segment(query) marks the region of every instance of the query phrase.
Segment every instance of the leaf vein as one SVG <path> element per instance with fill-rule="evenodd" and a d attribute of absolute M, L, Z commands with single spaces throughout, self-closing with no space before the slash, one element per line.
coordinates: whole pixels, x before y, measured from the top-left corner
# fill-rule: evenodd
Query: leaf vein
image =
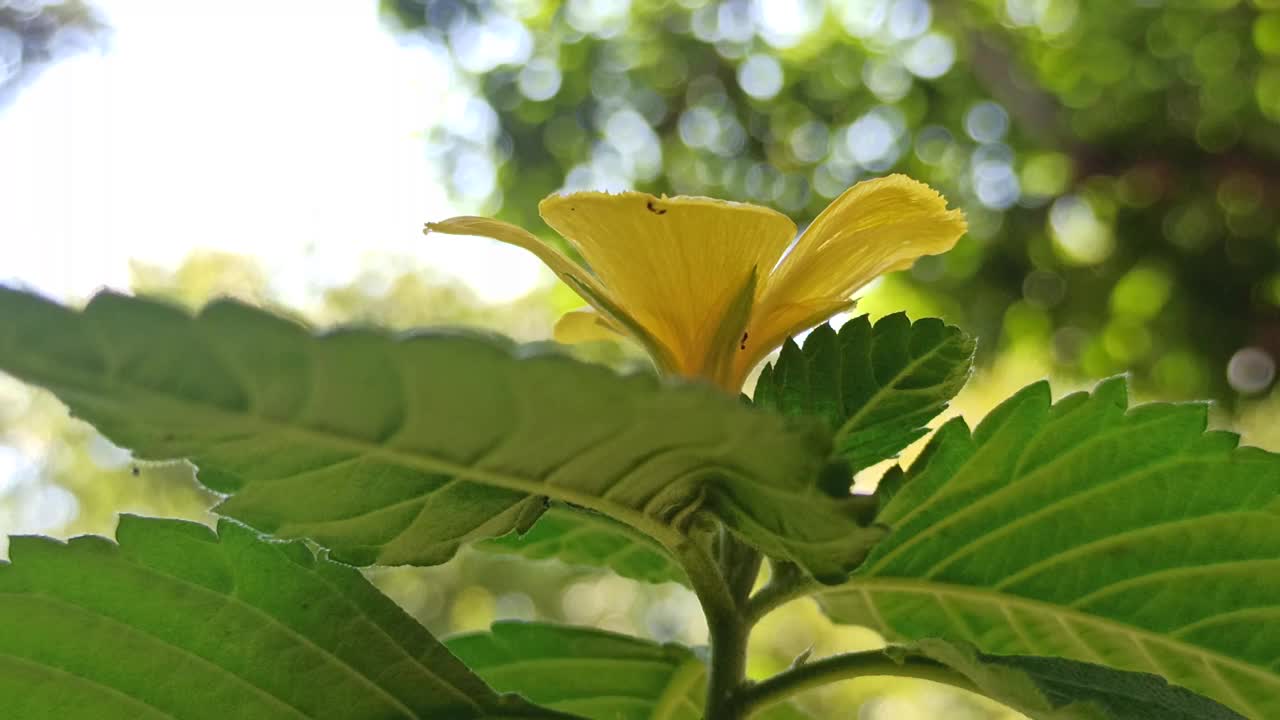
<path fill-rule="evenodd" d="M 189 658 L 201 666 L 211 668 L 219 674 L 224 675 L 258 695 L 300 717 L 309 719 L 309 716 L 283 698 L 258 685 L 247 678 L 239 675 L 209 659 L 154 633 L 147 629 L 92 607 L 63 598 L 40 594 L 41 601 L 65 608 L 72 608 L 86 615 L 92 616 L 113 625 L 127 628 L 164 646 L 171 648 L 181 655 Z M 30 599 L 31 595 L 22 593 L 0 592 L 0 597 L 11 597 L 21 599 Z M 133 697 L 146 704 L 151 705 L 147 701 L 117 690 L 122 695 Z M 76 673 L 65 671 L 71 674 L 97 684 L 99 683 Z"/>
<path fill-rule="evenodd" d="M 1115 439 L 1115 435 L 1122 435 L 1146 429 L 1146 425 L 1155 424 L 1171 418 L 1161 416 L 1144 422 L 1126 425 L 1118 432 L 1101 432 L 1074 446 L 1027 474 L 1004 483 L 992 492 L 933 524 L 925 531 L 912 536 L 893 548 L 879 559 L 867 572 L 873 572 L 882 568 L 893 558 L 910 548 L 955 524 L 964 518 L 976 513 L 1033 483 L 1039 477 L 1098 444 Z M 1089 488 L 1090 492 L 1101 489 L 1132 477 L 1130 473 L 1126 473 Z M 920 504 L 912 514 L 917 514 L 938 500 L 939 496 L 936 492 L 932 497 Z M 1030 450 L 1030 444 L 1021 447 L 1015 466 L 1021 466 L 1023 459 Z M 908 519 L 905 515 L 899 526 Z M 968 546 L 961 546 L 960 551 L 966 550 Z M 1182 419 L 1177 416 L 1171 416 L 1175 419 Z"/>
<path fill-rule="evenodd" d="M 154 711 L 158 715 L 176 720 L 181 720 L 176 716 L 144 699 L 124 692 L 72 671 L 0 650 L 0 658 L 10 658 L 13 662 L 41 670 L 60 679 L 70 678 L 74 681 L 110 695 L 118 696 Z"/>

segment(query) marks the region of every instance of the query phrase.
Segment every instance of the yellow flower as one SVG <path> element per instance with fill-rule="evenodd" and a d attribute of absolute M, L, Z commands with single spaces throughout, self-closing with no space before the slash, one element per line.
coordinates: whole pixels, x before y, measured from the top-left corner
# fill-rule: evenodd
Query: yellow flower
<path fill-rule="evenodd" d="M 581 265 L 519 227 L 480 217 L 458 217 L 426 225 L 426 232 L 486 236 L 531 251 L 595 309 L 567 313 L 556 326 L 557 340 L 575 342 L 622 334 L 641 342 L 663 372 L 703 378 L 736 393 L 753 367 L 789 337 L 851 307 L 851 294 L 882 274 L 910 267 L 918 257 L 948 251 L 967 229 L 962 211 L 946 209 L 946 200 L 930 187 L 900 174 L 859 183 L 845 192 L 823 211 L 797 241 L 795 224 L 782 214 L 764 207 L 698 197 L 658 197 L 634 191 L 615 194 L 588 192 L 549 196 L 538 205 L 542 218 L 568 241 L 586 263 Z"/>

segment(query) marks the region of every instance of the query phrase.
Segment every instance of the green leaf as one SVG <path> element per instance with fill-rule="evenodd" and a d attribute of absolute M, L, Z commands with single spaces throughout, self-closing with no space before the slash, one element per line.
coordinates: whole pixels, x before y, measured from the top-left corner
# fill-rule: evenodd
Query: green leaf
<path fill-rule="evenodd" d="M 527 532 L 510 534 L 478 543 L 476 547 L 491 552 L 513 554 L 535 560 L 554 558 L 568 564 L 608 568 L 623 577 L 653 583 L 675 582 L 687 584 L 688 580 L 678 563 L 657 543 L 627 526 L 600 514 L 556 504 L 549 508 Z"/>
<path fill-rule="evenodd" d="M 229 300 L 213 303 L 195 318 L 164 304 L 103 293 L 79 314 L 26 294 L 0 288 L 0 369 L 49 389 L 112 440 L 148 459 L 191 458 L 210 488 L 231 495 L 218 511 L 281 537 L 309 537 L 334 550 L 335 558 L 355 564 L 431 564 L 447 558 L 460 543 L 526 528 L 543 508 L 543 495 L 611 516 L 672 547 L 683 542 L 682 525 L 701 510 L 713 510 L 766 553 L 795 561 L 821 577 L 840 579 L 862 558 L 880 530 L 862 528 L 866 504 L 818 486 L 829 452 L 829 436 L 750 408 L 704 384 L 663 384 L 651 376 L 620 376 L 602 367 L 492 338 L 437 332 L 397 338 L 370 330 L 344 330 L 317 337 L 289 322 Z"/>
<path fill-rule="evenodd" d="M 980 653 L 967 644 L 928 638 L 910 646 L 891 646 L 880 650 L 824 658 L 799 669 L 796 679 L 807 681 L 801 687 L 811 686 L 812 679 L 894 675 L 939 681 L 985 695 L 1036 720 L 1245 720 L 1242 716 L 1213 701 L 1176 686 L 1155 675 L 1122 671 L 1111 668 L 1059 658 L 1024 656 L 999 656 Z M 756 688 L 758 693 L 768 694 L 769 686 L 788 679 L 786 673 Z"/>
<path fill-rule="evenodd" d="M 938 640 L 917 643 L 916 651 L 946 664 L 969 678 L 981 692 L 1036 720 L 1246 720 L 1243 716 L 1216 702 L 1169 683 L 1163 678 L 1154 674 L 1122 671 L 1108 667 L 1059 658 L 1026 656 L 999 656 L 977 653 L 968 648 Z"/>
<path fill-rule="evenodd" d="M 664 645 L 594 629 L 533 623 L 504 622 L 493 625 L 490 632 L 455 637 L 446 642 L 448 648 L 495 688 L 505 692 L 518 693 L 542 705 L 596 720 L 701 720 L 706 689 L 706 665 L 688 648 L 672 644 Z M 806 716 L 787 704 L 780 704 L 754 717 L 760 720 L 803 720 Z"/>
<path fill-rule="evenodd" d="M 754 403 L 792 415 L 818 416 L 837 431 L 837 451 L 850 462 L 855 472 L 890 458 L 926 433 L 926 424 L 944 410 L 965 383 L 971 371 L 976 343 L 959 329 L 932 317 L 911 323 L 903 313 L 883 317 L 872 326 L 866 315 L 851 319 L 837 332 L 826 324 L 810 332 L 802 349 L 789 339 L 775 364 L 765 367 L 756 386 Z"/>
<path fill-rule="evenodd" d="M 1255 448 L 1238 448 L 1236 435 L 1206 431 L 1206 409 L 1199 405 L 1150 404 L 1128 409 L 1124 381 L 1112 378 L 1089 394 L 1073 394 L 1051 406 L 1047 384 L 1031 385 L 991 413 L 972 434 L 961 419 L 946 423 L 911 469 L 878 520 L 893 528 L 848 585 L 820 597 L 830 616 L 840 621 L 870 625 L 892 638 L 941 637 L 968 641 L 986 653 L 1055 656 L 1159 675 L 1254 718 L 1280 717 L 1280 480 L 1280 457 Z"/>
<path fill-rule="evenodd" d="M 515 698 L 498 696 L 413 620 L 351 568 L 316 557 L 300 543 L 270 543 L 232 522 L 221 522 L 218 533 L 194 523 L 123 516 L 117 532 L 119 546 L 101 537 L 80 537 L 65 544 L 42 537 L 14 537 L 10 545 L 12 565 L 0 565 L 0 703 L 6 717 L 57 720 L 276 718 L 440 718 L 477 719 L 566 717 Z"/>

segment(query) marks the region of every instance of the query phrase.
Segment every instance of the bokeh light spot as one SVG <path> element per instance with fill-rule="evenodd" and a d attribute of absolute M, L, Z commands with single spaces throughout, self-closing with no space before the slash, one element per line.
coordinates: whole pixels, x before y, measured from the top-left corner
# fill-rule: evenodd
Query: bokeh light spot
<path fill-rule="evenodd" d="M 1110 300 L 1112 311 L 1116 314 L 1139 320 L 1147 320 L 1155 317 L 1170 299 L 1173 287 L 1173 279 L 1166 270 L 1152 266 L 1139 266 L 1126 273 L 1114 286 Z"/>
<path fill-rule="evenodd" d="M 914 146 L 915 154 L 921 161 L 931 165 L 937 165 L 943 162 L 948 151 L 954 147 L 954 139 L 950 131 L 940 125 L 930 125 L 921 129 L 917 134 Z"/>
<path fill-rule="evenodd" d="M 495 602 L 492 593 L 486 588 L 476 585 L 464 587 L 455 597 L 450 613 L 451 626 L 457 632 L 487 630 L 495 618 Z"/>
<path fill-rule="evenodd" d="M 899 141 L 905 129 L 905 123 L 899 110 L 888 106 L 880 106 L 867 113 L 852 124 L 845 135 L 846 146 L 855 161 L 869 169 L 879 171 L 891 167 L 900 155 Z"/>
<path fill-rule="evenodd" d="M 1093 265 L 1104 261 L 1114 250 L 1114 238 L 1110 227 L 1099 219 L 1089 201 L 1078 195 L 1067 195 L 1056 200 L 1050 210 L 1050 227 L 1055 249 L 1063 260 L 1077 265 Z"/>
<path fill-rule="evenodd" d="M 528 621 L 536 619 L 536 606 L 528 594 L 521 592 L 513 592 L 503 594 L 497 597 L 494 603 L 494 609 L 495 619 L 504 620 L 519 620 Z"/>
<path fill-rule="evenodd" d="M 569 0 L 566 11 L 566 15 L 569 25 L 580 32 L 603 38 L 613 37 L 623 32 L 629 24 L 631 0 Z"/>
<path fill-rule="evenodd" d="M 1204 36 L 1196 45 L 1193 56 L 1196 67 L 1205 77 L 1214 77 L 1225 75 L 1234 69 L 1240 55 L 1240 48 L 1235 35 L 1225 30 L 1220 30 Z"/>
<path fill-rule="evenodd" d="M 1280 123 L 1280 65 L 1263 68 L 1259 73 L 1255 85 L 1255 98 L 1258 106 L 1262 113 L 1272 120 Z"/>
<path fill-rule="evenodd" d="M 896 0 L 889 11 L 887 28 L 889 36 L 897 41 L 916 37 L 928 30 L 932 16 L 932 10 L 928 0 Z"/>
<path fill-rule="evenodd" d="M 971 106 L 966 114 L 964 123 L 966 132 L 976 141 L 983 143 L 992 143 L 1001 141 L 1009 128 L 1009 116 L 1002 106 L 994 102 L 988 101 L 982 101 Z"/>
<path fill-rule="evenodd" d="M 777 48 L 787 48 L 795 46 L 818 29 L 821 24 L 826 11 L 826 2 L 819 0 L 758 0 L 752 4 L 754 16 L 760 33 L 767 43 Z M 728 6 L 737 3 L 723 3 Z"/>
<path fill-rule="evenodd" d="M 1213 221 L 1208 210 L 1199 203 L 1190 203 L 1175 208 L 1169 212 L 1162 224 L 1165 235 L 1174 245 L 1188 251 L 1201 251 L 1212 241 Z"/>
<path fill-rule="evenodd" d="M 888 103 L 896 102 L 906 96 L 912 85 L 912 75 L 899 60 L 889 57 L 873 58 L 863 65 L 863 83 L 882 101 Z"/>
<path fill-rule="evenodd" d="M 485 22 L 461 22 L 450 30 L 450 45 L 459 65 L 470 72 L 480 73 L 489 71 L 501 65 L 516 65 L 526 62 L 532 53 L 533 41 L 530 33 L 521 22 L 509 17 L 495 15 L 487 18 Z"/>
<path fill-rule="evenodd" d="M 789 137 L 789 144 L 792 154 L 799 160 L 806 163 L 813 163 L 819 161 L 828 153 L 830 131 L 825 124 L 815 121 L 809 121 L 793 129 Z"/>
<path fill-rule="evenodd" d="M 1258 17 L 1255 21 L 1253 27 L 1253 36 L 1255 47 L 1261 52 L 1268 55 L 1280 55 L 1280 12 L 1269 12 Z"/>
<path fill-rule="evenodd" d="M 1064 154 L 1055 152 L 1035 153 L 1025 160 L 1020 177 L 1023 191 L 1029 195 L 1043 197 L 1054 197 L 1065 191 L 1071 178 L 1072 166 L 1070 158 Z"/>
<path fill-rule="evenodd" d="M 720 133 L 720 122 L 718 116 L 712 111 L 705 107 L 694 107 L 682 114 L 678 124 L 678 129 L 681 140 L 687 146 L 693 148 L 702 148 L 709 147 Z"/>
<path fill-rule="evenodd" d="M 755 54 L 748 57 L 738 69 L 737 75 L 738 83 L 747 94 L 758 100 L 767 100 L 773 98 L 782 89 L 784 78 L 782 67 L 776 58 L 769 55 Z"/>
<path fill-rule="evenodd" d="M 973 152 L 971 160 L 971 178 L 975 194 L 983 205 L 994 210 L 1004 210 L 1016 203 L 1021 194 L 1020 184 L 1012 165 L 1015 155 L 1009 146 L 998 143 L 993 143 L 980 146 Z"/>
<path fill-rule="evenodd" d="M 1023 282 L 1022 289 L 1024 297 L 1030 302 L 1043 307 L 1052 307 L 1062 300 L 1066 292 L 1066 283 L 1060 274 L 1045 270 L 1036 270 L 1027 274 Z"/>
<path fill-rule="evenodd" d="M 561 85 L 562 80 L 560 70 L 554 62 L 544 58 L 535 58 L 523 67 L 517 78 L 517 85 L 523 95 L 527 98 L 534 101 L 545 101 L 555 96 Z"/>
<path fill-rule="evenodd" d="M 1265 350 L 1255 347 L 1246 347 L 1236 352 L 1231 358 L 1227 367 L 1227 379 L 1232 388 L 1243 394 L 1253 394 L 1261 392 L 1271 385 L 1275 377 L 1276 369 L 1275 361 Z"/>
<path fill-rule="evenodd" d="M 933 31 L 925 35 L 914 42 L 905 54 L 903 61 L 907 69 L 916 76 L 927 79 L 936 79 L 946 74 L 954 64 L 956 57 L 955 43 L 947 36 Z"/>
<path fill-rule="evenodd" d="M 852 36 L 864 38 L 877 34 L 887 20 L 890 4 L 889 0 L 848 0 L 847 2 L 837 3 L 833 8 L 839 20 L 847 32 Z"/>

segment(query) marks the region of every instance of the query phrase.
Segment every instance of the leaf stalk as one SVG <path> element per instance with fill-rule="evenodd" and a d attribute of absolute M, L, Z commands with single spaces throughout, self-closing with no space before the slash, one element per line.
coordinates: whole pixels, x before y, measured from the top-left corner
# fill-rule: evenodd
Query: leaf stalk
<path fill-rule="evenodd" d="M 884 676 L 919 679 L 940 683 L 971 692 L 980 692 L 967 677 L 935 661 L 917 657 L 908 657 L 896 661 L 881 650 L 862 652 L 837 655 L 799 665 L 742 691 L 733 703 L 738 714 L 730 717 L 746 718 L 770 705 L 780 702 L 803 692 L 835 682 L 863 677 Z"/>

